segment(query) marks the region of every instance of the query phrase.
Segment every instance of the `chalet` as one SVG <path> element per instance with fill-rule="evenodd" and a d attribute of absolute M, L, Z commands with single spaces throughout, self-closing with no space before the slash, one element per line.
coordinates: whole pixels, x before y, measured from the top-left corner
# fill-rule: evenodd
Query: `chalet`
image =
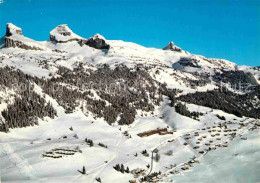
<path fill-rule="evenodd" d="M 185 171 L 190 169 L 188 168 L 190 167 L 182 167 L 181 169 Z"/>
<path fill-rule="evenodd" d="M 167 134 L 173 134 L 173 132 L 170 132 L 166 129 L 168 128 L 161 128 L 163 129 L 158 128 L 158 129 L 148 131 L 137 134 L 138 136 L 142 137 L 146 137 L 156 134 L 164 135 Z"/>
<path fill-rule="evenodd" d="M 162 135 L 173 134 L 173 131 L 161 131 L 160 130 L 159 135 Z"/>
<path fill-rule="evenodd" d="M 173 142 L 174 140 L 173 138 L 172 140 L 168 140 L 168 142 Z"/>

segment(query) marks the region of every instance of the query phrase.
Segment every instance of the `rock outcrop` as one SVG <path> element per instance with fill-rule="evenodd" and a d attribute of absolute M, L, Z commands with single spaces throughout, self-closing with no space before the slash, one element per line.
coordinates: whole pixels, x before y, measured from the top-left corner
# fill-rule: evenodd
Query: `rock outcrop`
<path fill-rule="evenodd" d="M 72 41 L 79 41 L 83 40 L 83 38 L 74 33 L 73 32 L 68 26 L 67 24 L 62 24 L 64 25 L 60 25 L 53 29 L 50 33 L 50 40 L 57 43 L 66 43 Z"/>
<path fill-rule="evenodd" d="M 81 37 L 76 34 L 69 28 L 67 24 L 63 24 L 56 27 L 50 32 L 50 39 L 54 44 L 59 43 L 65 43 L 69 42 L 74 41 L 81 45 L 81 46 L 85 45 L 98 49 L 109 49 L 110 47 L 105 38 L 99 34 L 96 34 L 88 39 L 85 39 Z M 23 36 L 22 31 L 22 29 L 16 26 L 11 23 L 6 24 L 6 34 L 4 38 L 4 42 L 3 45 L 0 41 L 1 45 L 0 46 L 1 47 L 5 46 L 7 48 L 11 47 L 15 48 L 19 48 L 29 50 L 42 50 L 46 49 L 46 47 L 43 43 L 39 42 L 33 40 Z M 51 50 L 56 52 L 58 50 Z"/>
<path fill-rule="evenodd" d="M 168 50 L 180 52 L 183 50 L 181 48 L 176 46 L 175 44 L 174 46 L 174 42 L 170 42 L 162 49 L 164 50 Z"/>
<path fill-rule="evenodd" d="M 9 37 L 15 34 L 20 35 L 24 35 L 22 33 L 22 29 L 18 27 L 11 23 L 8 23 L 6 26 L 6 35 L 4 36 Z"/>
<path fill-rule="evenodd" d="M 35 41 L 31 39 L 24 37 L 22 33 L 22 29 L 16 26 L 11 23 L 8 23 L 6 26 L 6 34 L 4 38 L 5 42 L 5 47 L 7 48 L 11 47 L 15 48 L 15 47 L 28 50 L 43 50 L 43 48 L 41 48 L 41 45 Z"/>
<path fill-rule="evenodd" d="M 96 34 L 90 38 L 89 39 L 85 39 L 81 37 L 76 34 L 69 28 L 67 24 L 62 24 L 64 25 L 60 25 L 53 29 L 50 33 L 50 41 L 52 41 L 56 43 L 65 43 L 73 41 L 77 41 L 81 46 L 86 45 L 98 49 L 108 49 L 111 47 L 106 43 L 106 39 L 102 36 L 100 34 Z"/>
<path fill-rule="evenodd" d="M 185 57 L 181 57 L 178 63 L 184 67 L 189 67 L 187 66 L 191 67 L 200 68 L 202 67 L 199 65 L 199 60 L 198 60 L 195 58 Z"/>
<path fill-rule="evenodd" d="M 5 37 L 5 46 L 6 48 L 11 47 L 15 48 L 16 47 L 23 49 L 30 50 L 44 50 L 40 48 L 39 47 L 30 45 L 25 43 L 21 41 L 15 40 L 8 37 Z"/>
<path fill-rule="evenodd" d="M 4 35 L 1 39 L 0 37 L 0 49 L 5 47 L 5 37 Z"/>
<path fill-rule="evenodd" d="M 109 49 L 110 47 L 110 45 L 106 43 L 106 39 L 101 35 L 100 34 L 96 34 L 90 38 L 86 40 L 82 40 L 81 45 L 82 47 L 84 44 L 97 49 Z"/>

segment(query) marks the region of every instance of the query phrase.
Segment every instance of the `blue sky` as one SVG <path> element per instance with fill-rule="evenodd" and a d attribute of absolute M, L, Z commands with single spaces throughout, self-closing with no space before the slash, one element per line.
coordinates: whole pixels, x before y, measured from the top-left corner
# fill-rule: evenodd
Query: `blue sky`
<path fill-rule="evenodd" d="M 89 37 L 96 33 L 104 35 L 107 39 L 122 40 L 133 42 L 149 47 L 163 48 L 170 41 L 174 41 L 175 44 L 192 53 L 206 56 L 212 58 L 224 58 L 234 62 L 240 65 L 260 65 L 260 0 L 246 0 L 242 1 L 236 0 L 177 0 L 93 0 L 10 0 L 5 0 L 0 5 L 0 35 L 4 36 L 6 23 L 11 22 L 22 28 L 24 35 L 37 40 L 45 40 L 49 39 L 49 32 L 55 27 L 60 24 L 68 24 L 73 31 L 83 37 Z"/>

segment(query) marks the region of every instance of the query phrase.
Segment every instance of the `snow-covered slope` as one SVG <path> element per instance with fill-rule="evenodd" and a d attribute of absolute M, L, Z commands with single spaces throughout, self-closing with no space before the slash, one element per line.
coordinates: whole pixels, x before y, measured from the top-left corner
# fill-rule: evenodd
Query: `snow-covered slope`
<path fill-rule="evenodd" d="M 7 27 L 7 32 L 3 40 L 5 44 L 0 50 L 0 176 L 2 182 L 118 182 L 226 182 L 259 182 L 260 178 L 257 171 L 260 146 L 259 140 L 260 112 L 259 78 L 260 74 L 258 67 L 237 66 L 236 64 L 223 59 L 212 59 L 189 53 L 170 42 L 164 49 L 148 48 L 134 43 L 115 40 L 106 40 L 102 35 L 97 34 L 89 38 L 83 38 L 76 34 L 66 25 L 59 25 L 50 32 L 50 40 L 39 42 L 23 36 L 22 29 L 10 23 Z M 254 87 L 243 90 L 238 85 L 241 81 L 245 84 L 254 84 Z M 246 179 L 241 175 L 248 175 Z M 197 100 L 193 101 L 195 95 Z"/>

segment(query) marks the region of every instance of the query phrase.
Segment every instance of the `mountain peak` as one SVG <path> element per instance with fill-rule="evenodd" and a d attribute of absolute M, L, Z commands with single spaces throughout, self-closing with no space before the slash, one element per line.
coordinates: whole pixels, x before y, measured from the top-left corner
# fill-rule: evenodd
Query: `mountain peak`
<path fill-rule="evenodd" d="M 77 41 L 82 39 L 82 37 L 81 37 L 76 34 L 69 28 L 67 24 L 63 24 L 59 25 L 53 29 L 50 33 L 50 40 L 53 41 L 57 42 L 62 43 L 70 41 L 74 41 L 75 40 Z"/>
<path fill-rule="evenodd" d="M 103 36 L 97 33 L 90 38 L 89 39 L 93 38 L 94 39 L 101 39 L 106 40 Z"/>
<path fill-rule="evenodd" d="M 7 23 L 6 28 L 6 36 L 9 37 L 15 34 L 22 35 L 22 29 L 18 27 L 11 23 Z"/>
<path fill-rule="evenodd" d="M 110 47 L 109 43 L 108 45 L 106 40 L 102 35 L 98 34 L 95 34 L 95 35 L 86 40 L 83 40 L 81 44 L 82 45 L 86 44 L 87 45 L 94 48 L 99 49 L 109 49 Z"/>
<path fill-rule="evenodd" d="M 1 43 L 1 48 L 3 47 L 10 48 L 8 47 L 19 48 L 29 50 L 44 50 L 44 47 L 36 41 L 29 38 L 23 36 L 22 31 L 23 30 L 19 27 L 18 27 L 11 23 L 7 23 L 6 28 L 6 34 L 4 38 L 4 44 Z M 3 42 L 3 40 L 0 41 Z"/>
<path fill-rule="evenodd" d="M 170 42 L 162 49 L 164 50 L 168 50 L 181 52 L 183 50 L 181 48 L 176 46 L 175 44 L 174 46 L 174 42 L 170 41 L 172 42 Z"/>

